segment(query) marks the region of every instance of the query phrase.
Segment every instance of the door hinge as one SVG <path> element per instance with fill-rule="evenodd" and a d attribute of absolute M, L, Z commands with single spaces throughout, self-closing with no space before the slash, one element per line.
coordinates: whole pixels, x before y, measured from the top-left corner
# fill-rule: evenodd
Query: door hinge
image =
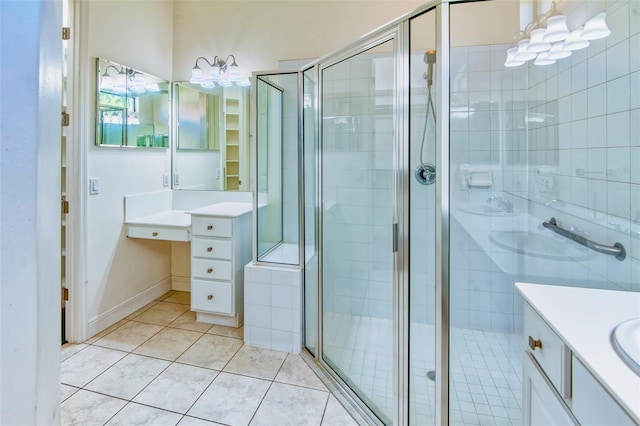
<path fill-rule="evenodd" d="M 70 27 L 62 27 L 62 40 L 69 40 L 71 35 L 70 33 L 71 31 Z"/>
<path fill-rule="evenodd" d="M 62 200 L 62 204 L 61 209 L 63 214 L 68 214 L 69 212 L 69 202 L 66 200 Z"/>
<path fill-rule="evenodd" d="M 62 112 L 61 126 L 65 127 L 69 126 L 70 122 L 70 117 L 68 113 Z"/>
<path fill-rule="evenodd" d="M 68 301 L 69 299 L 69 292 L 68 288 L 61 287 L 61 296 L 63 301 Z"/>

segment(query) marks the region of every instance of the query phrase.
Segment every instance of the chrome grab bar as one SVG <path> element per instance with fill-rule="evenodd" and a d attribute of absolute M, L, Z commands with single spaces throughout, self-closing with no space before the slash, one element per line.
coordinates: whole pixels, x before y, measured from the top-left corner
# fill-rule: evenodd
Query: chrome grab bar
<path fill-rule="evenodd" d="M 614 256 L 621 261 L 626 258 L 626 251 L 623 245 L 617 242 L 612 246 L 603 245 L 592 241 L 569 230 L 564 229 L 558 226 L 556 219 L 552 217 L 549 221 L 544 221 L 542 225 L 546 228 L 593 250 L 597 252 Z"/>

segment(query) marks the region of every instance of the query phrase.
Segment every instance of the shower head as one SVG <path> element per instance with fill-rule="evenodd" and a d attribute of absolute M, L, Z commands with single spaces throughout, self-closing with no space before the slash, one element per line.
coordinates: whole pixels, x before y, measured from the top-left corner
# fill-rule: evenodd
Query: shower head
<path fill-rule="evenodd" d="M 436 50 L 428 50 L 424 55 L 424 62 L 428 64 L 432 64 L 436 63 Z"/>
<path fill-rule="evenodd" d="M 436 62 L 436 50 L 431 49 L 433 50 L 428 50 L 424 55 L 424 62 L 428 65 L 427 72 L 425 76 L 425 80 L 426 79 L 429 86 L 431 86 L 433 82 L 433 66 Z"/>

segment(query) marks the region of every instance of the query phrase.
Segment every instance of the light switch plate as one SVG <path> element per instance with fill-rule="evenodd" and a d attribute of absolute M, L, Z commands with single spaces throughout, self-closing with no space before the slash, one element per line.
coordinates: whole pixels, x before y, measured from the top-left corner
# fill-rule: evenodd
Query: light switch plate
<path fill-rule="evenodd" d="M 168 187 L 169 185 L 170 180 L 169 179 L 169 174 L 165 173 L 163 175 L 163 187 Z"/>
<path fill-rule="evenodd" d="M 90 178 L 90 180 L 89 191 L 90 195 L 94 195 L 99 194 L 100 190 L 100 182 L 99 178 Z"/>
<path fill-rule="evenodd" d="M 174 185 L 179 185 L 179 174 L 175 173 L 174 176 Z"/>

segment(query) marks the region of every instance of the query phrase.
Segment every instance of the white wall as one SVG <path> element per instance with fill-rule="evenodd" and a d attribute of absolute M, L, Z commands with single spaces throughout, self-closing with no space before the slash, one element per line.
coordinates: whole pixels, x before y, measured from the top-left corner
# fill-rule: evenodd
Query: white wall
<path fill-rule="evenodd" d="M 12 42 L 2 44 L 2 69 L 0 83 L 2 89 L 0 122 L 2 144 L 0 201 L 1 259 L 1 316 L 0 423 L 4 425 L 37 424 L 55 425 L 60 423 L 59 401 L 60 397 L 59 373 L 60 351 L 60 158 L 61 50 L 60 29 L 62 24 L 61 2 L 41 1 L 2 1 L 0 5 L 1 38 Z"/>
<path fill-rule="evenodd" d="M 126 314 L 120 313 L 110 317 L 103 317 L 107 313 L 152 287 L 167 281 L 171 275 L 171 247 L 169 242 L 159 242 L 127 238 L 123 223 L 123 196 L 130 194 L 162 190 L 162 175 L 171 171 L 170 149 L 141 149 L 99 148 L 94 146 L 94 134 L 88 134 L 86 142 L 88 149 L 88 178 L 100 178 L 100 194 L 88 196 L 87 209 L 87 263 L 86 310 L 89 323 L 88 334 L 93 334 Z M 89 6 L 89 62 L 96 57 L 106 58 L 167 80 L 171 80 L 173 9 L 173 1 L 90 1 Z M 88 108 L 94 107 L 88 100 Z M 95 90 L 92 79 L 91 90 Z"/>
<path fill-rule="evenodd" d="M 175 80 L 188 80 L 196 57 L 203 56 L 212 59 L 214 55 L 223 56 L 234 54 L 247 75 L 254 71 L 276 69 L 278 60 L 285 60 L 320 57 L 344 46 L 366 33 L 421 5 L 422 1 L 228 1 L 205 0 L 201 1 L 175 0 L 173 73 Z"/>

